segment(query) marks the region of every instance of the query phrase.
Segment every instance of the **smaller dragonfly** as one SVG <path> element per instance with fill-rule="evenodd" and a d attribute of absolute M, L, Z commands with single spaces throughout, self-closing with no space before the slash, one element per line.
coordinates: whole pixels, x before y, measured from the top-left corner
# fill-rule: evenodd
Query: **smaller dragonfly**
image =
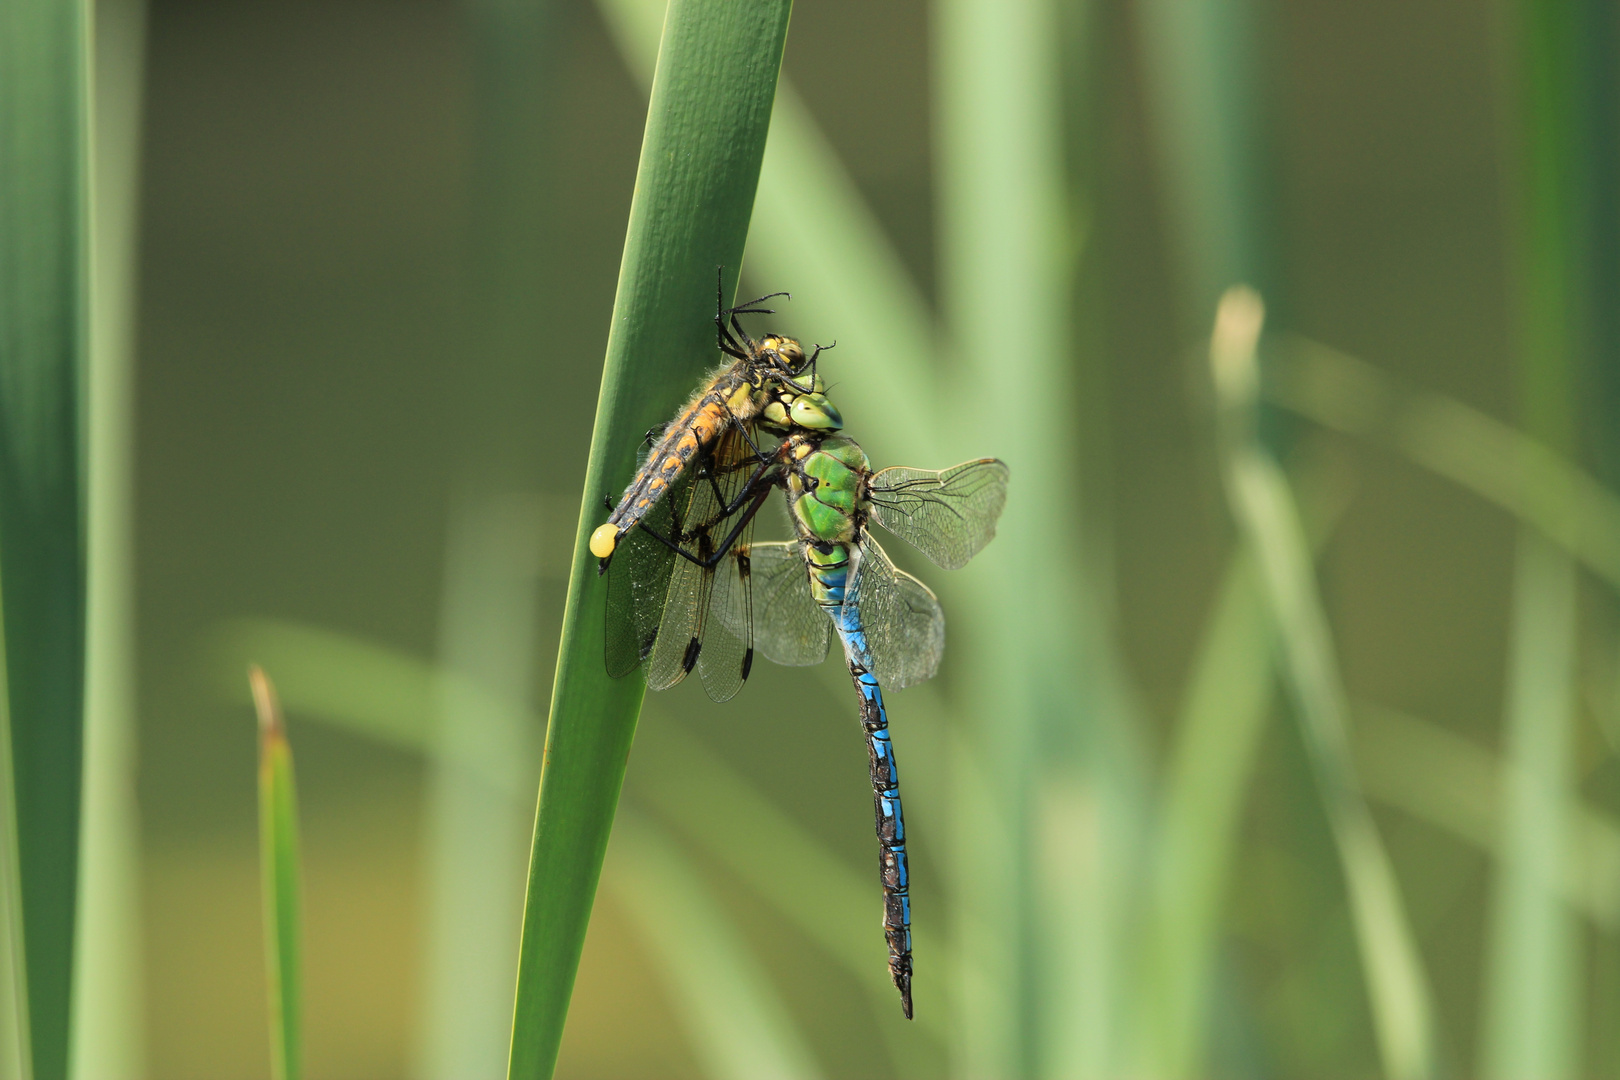
<path fill-rule="evenodd" d="M 616 542 L 610 565 L 604 558 L 608 586 L 604 644 L 608 675 L 620 678 L 644 664 L 648 688 L 664 690 L 697 669 L 708 697 L 719 703 L 731 699 L 747 680 L 753 661 L 751 573 L 747 552 L 754 520 L 782 474 L 779 447 L 762 452 L 747 429 L 740 425 L 723 432 L 713 447 L 698 447 L 690 467 L 680 471 L 662 499 L 642 511 L 635 529 Z M 801 394 L 785 382 L 753 419 L 754 430 L 782 438 L 793 432 L 838 429 L 843 423 L 837 409 L 819 390 Z"/>
<path fill-rule="evenodd" d="M 788 293 L 775 293 L 725 309 L 723 287 L 717 279 L 716 326 L 718 348 L 734 361 L 714 374 L 663 429 L 648 432 L 649 453 L 605 522 L 592 533 L 588 548 L 600 560 L 599 571 L 604 573 L 620 543 L 680 480 L 699 453 L 706 450 L 724 466 L 739 458 L 745 445 L 757 457 L 764 456 L 753 436 L 758 421 L 767 407 L 778 403 L 790 409 L 795 399 L 824 389 L 815 369 L 820 352 L 833 346 L 818 346 L 807 356 L 797 340 L 771 333 L 756 341 L 743 329 L 739 316 L 775 314 L 760 304 Z M 726 454 L 718 453 L 727 436 L 738 431 L 742 436 Z"/>
<path fill-rule="evenodd" d="M 758 592 L 757 640 L 763 655 L 780 664 L 803 667 L 826 659 L 830 630 L 837 633 L 860 704 L 873 788 L 889 969 L 907 1019 L 913 1017 L 909 877 L 899 781 L 883 693 L 927 680 L 935 674 L 944 649 L 944 616 L 935 594 L 917 578 L 896 568 L 867 526 L 875 523 L 912 544 L 942 569 L 959 569 L 991 540 L 1006 499 L 1007 465 L 993 458 L 976 459 L 939 472 L 903 467 L 873 471 L 863 450 L 853 439 L 824 430 L 792 433 L 777 449 L 783 472 L 774 482 L 785 488 L 796 539 L 783 543 L 763 543 L 735 551 L 736 561 L 748 564 Z"/>

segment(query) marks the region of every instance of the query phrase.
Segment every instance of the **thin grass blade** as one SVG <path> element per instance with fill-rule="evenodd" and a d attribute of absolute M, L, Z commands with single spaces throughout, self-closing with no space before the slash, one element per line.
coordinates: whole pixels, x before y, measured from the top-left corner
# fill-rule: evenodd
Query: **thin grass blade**
<path fill-rule="evenodd" d="M 440 655 L 443 669 L 456 677 L 438 679 L 440 711 L 428 760 L 425 854 L 428 900 L 423 1031 L 418 1080 L 460 1080 L 465 1076 L 498 1077 L 510 1042 L 506 1007 L 516 973 L 514 943 L 522 922 L 523 854 L 530 822 L 526 796 L 538 778 L 541 725 L 530 703 L 539 599 L 541 512 L 539 499 L 512 495 L 459 500 L 451 516 L 440 622 Z"/>
<path fill-rule="evenodd" d="M 1042 1061 L 1071 1076 L 1116 1075 L 1132 1070 L 1120 1057 L 1128 998 L 1124 977 L 1134 853 L 1140 852 L 1142 770 L 1093 582 L 1093 559 L 1080 506 L 1077 453 L 1052 446 L 1050 433 L 1070 429 L 1078 405 L 1073 338 L 1066 320 L 1076 252 L 1066 171 L 1060 17 L 1054 3 L 948 0 L 934 14 L 941 275 L 944 317 L 957 363 L 947 454 L 995 453 L 1013 468 L 1012 491 L 994 543 L 952 582 L 953 684 L 962 688 L 965 720 L 953 796 L 953 898 L 959 931 L 953 1001 L 958 1030 L 956 1067 L 966 1076 L 1032 1076 Z M 1064 912 L 1063 933 L 1042 921 L 1051 912 Z"/>
<path fill-rule="evenodd" d="M 0 576 L 5 579 L 4 612 L 12 754 L 32 1071 L 37 1080 L 65 1080 L 68 1068 L 80 818 L 86 596 L 82 440 L 82 380 L 87 360 L 87 93 L 88 5 L 82 0 L 12 0 L 0 6 Z"/>
<path fill-rule="evenodd" d="M 1287 481 L 1273 459 L 1260 447 L 1255 419 L 1258 368 L 1255 355 L 1264 315 L 1259 296 L 1242 287 L 1229 290 L 1219 306 L 1210 353 L 1220 411 L 1222 468 L 1232 511 L 1259 567 L 1280 644 L 1280 660 L 1340 859 L 1385 1073 L 1392 1080 L 1420 1080 L 1433 1075 L 1436 1057 L 1431 1004 L 1419 953 L 1388 855 L 1360 792 L 1350 751 L 1347 703 L 1327 621 L 1316 588 L 1309 549 Z"/>
<path fill-rule="evenodd" d="M 639 815 L 621 810 L 615 833 L 608 880 L 615 900 L 636 925 L 665 985 L 667 998 L 708 1080 L 812 1080 L 823 1075 L 766 972 L 738 941 L 738 933 L 692 864 L 682 855 L 673 838 Z"/>
<path fill-rule="evenodd" d="M 21 895 L 10 730 L 10 716 L 3 623 L 0 623 L 0 1080 L 31 1080 L 33 1073 L 30 1057 L 30 1034 Z"/>
<path fill-rule="evenodd" d="M 135 795 L 135 719 L 133 522 L 135 250 L 146 21 L 145 0 L 101 0 L 95 7 L 94 60 L 95 67 L 92 321 L 86 409 L 88 598 L 81 900 L 74 981 L 72 1070 L 80 1080 L 135 1080 L 144 1074 L 139 839 L 139 815 Z"/>
<path fill-rule="evenodd" d="M 1209 995 L 1219 936 L 1219 925 L 1243 802 L 1273 695 L 1273 627 L 1251 553 L 1241 550 L 1232 558 L 1206 626 L 1177 725 L 1177 734 L 1165 782 L 1165 801 L 1155 857 L 1147 972 L 1152 992 L 1144 998 L 1145 1044 L 1140 1054 L 1153 1065 L 1152 1075 L 1166 1079 L 1195 1076 L 1210 1022 Z"/>
<path fill-rule="evenodd" d="M 1169 210 L 1175 229 L 1188 311 L 1206 313 L 1224 289 L 1238 280 L 1267 284 L 1263 185 L 1261 180 L 1256 12 L 1251 0 L 1148 0 L 1135 6 L 1148 101 Z"/>
<path fill-rule="evenodd" d="M 1521 529 L 1516 560 L 1504 738 L 1510 769 L 1501 822 L 1499 861 L 1489 933 L 1479 1075 L 1494 1080 L 1531 1076 L 1554 1080 L 1580 1075 L 1582 982 L 1577 924 L 1560 897 L 1571 852 L 1570 811 L 1575 789 L 1577 568 L 1567 553 L 1530 529 Z M 1566 459 L 1577 448 L 1575 392 L 1589 302 L 1607 303 L 1611 298 L 1587 297 L 1584 202 L 1585 147 L 1579 142 L 1581 81 L 1588 52 L 1578 14 L 1580 5 L 1522 0 L 1506 8 L 1516 54 L 1509 65 L 1519 174 L 1513 228 L 1522 423 L 1527 433 Z M 1569 490 L 1555 487 L 1544 494 L 1551 519 L 1574 522 Z"/>
<path fill-rule="evenodd" d="M 259 725 L 260 750 L 258 789 L 261 880 L 270 1029 L 272 1080 L 297 1080 L 302 1075 L 301 1038 L 301 870 L 296 793 L 291 752 L 281 707 L 273 685 L 261 667 L 249 668 L 249 681 Z"/>
<path fill-rule="evenodd" d="M 628 481 L 643 432 L 672 415 L 715 356 L 711 318 L 715 267 L 727 267 L 726 289 L 733 291 L 751 214 L 790 10 L 789 0 L 737 5 L 674 0 L 666 15 L 613 315 L 580 516 L 547 735 L 525 908 L 509 1075 L 514 1080 L 540 1080 L 551 1075 L 644 687 L 639 676 L 615 682 L 606 675 L 602 652 L 605 590 L 586 538 L 602 517 L 601 500 Z"/>

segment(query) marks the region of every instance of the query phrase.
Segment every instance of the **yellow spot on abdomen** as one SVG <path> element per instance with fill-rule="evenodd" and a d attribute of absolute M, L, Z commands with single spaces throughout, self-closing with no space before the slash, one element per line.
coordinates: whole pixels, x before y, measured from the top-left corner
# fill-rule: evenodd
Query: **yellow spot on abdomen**
<path fill-rule="evenodd" d="M 597 528 L 592 534 L 589 541 L 589 549 L 596 558 L 607 558 L 615 551 L 618 535 L 617 527 L 611 523 L 606 523 Z"/>

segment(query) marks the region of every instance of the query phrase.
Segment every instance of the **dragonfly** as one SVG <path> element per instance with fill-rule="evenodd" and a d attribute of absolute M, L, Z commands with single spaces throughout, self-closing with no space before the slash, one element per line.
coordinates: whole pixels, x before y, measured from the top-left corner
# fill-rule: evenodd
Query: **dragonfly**
<path fill-rule="evenodd" d="M 608 672 L 619 677 L 646 659 L 649 688 L 667 688 L 696 666 L 711 697 L 721 701 L 736 693 L 746 679 L 756 644 L 765 657 L 788 666 L 814 665 L 826 659 L 833 635 L 839 638 L 859 701 L 873 788 L 889 969 L 907 1019 L 913 1015 L 909 875 L 897 768 L 883 694 L 933 677 L 944 650 L 944 614 L 934 593 L 917 578 L 898 569 L 868 527 L 874 523 L 912 544 L 943 569 L 959 569 L 990 541 L 1006 499 L 1007 465 L 986 457 L 938 471 L 901 467 L 873 471 L 861 446 L 842 434 L 837 412 L 818 411 L 820 395 L 804 395 L 782 411 L 775 402 L 760 418 L 760 428 L 782 438 L 773 452 L 750 457 L 737 452 L 741 432 L 728 433 L 716 454 L 700 453 L 695 467 L 625 542 L 609 580 L 607 660 Z M 794 540 L 750 544 L 753 519 L 773 490 L 785 492 Z"/>
<path fill-rule="evenodd" d="M 762 654 L 781 665 L 802 666 L 823 662 L 836 633 L 860 704 L 860 718 L 868 748 L 884 905 L 883 920 L 890 975 L 908 1020 L 913 1016 L 910 894 L 905 831 L 897 767 L 884 700 L 884 688 L 898 689 L 932 678 L 944 654 L 945 618 L 935 594 L 920 580 L 896 567 L 868 527 L 874 523 L 911 544 L 945 570 L 961 568 L 992 539 L 1005 502 L 1009 468 L 999 459 L 981 457 L 939 472 L 898 466 L 873 472 L 866 454 L 853 439 L 826 431 L 806 430 L 791 434 L 779 447 L 780 473 L 771 480 L 785 490 L 795 539 L 736 550 L 734 560 L 748 565 L 758 596 L 754 631 Z"/>
<path fill-rule="evenodd" d="M 743 446 L 761 456 L 754 434 L 760 416 L 775 405 L 790 410 L 795 399 L 824 390 L 815 368 L 821 352 L 833 346 L 816 346 L 808 356 L 798 341 L 772 332 L 755 341 L 741 326 L 741 315 L 773 315 L 775 310 L 759 306 L 786 293 L 775 293 L 725 309 L 723 287 L 718 280 L 715 321 L 718 348 L 733 361 L 715 373 L 664 428 L 648 432 L 648 454 L 617 503 L 610 506 L 609 520 L 592 532 L 588 547 L 599 560 L 599 573 L 604 573 L 620 543 L 682 479 L 702 451 L 724 463 L 740 457 Z M 743 438 L 726 445 L 729 436 L 740 431 Z"/>
<path fill-rule="evenodd" d="M 754 519 L 781 477 L 780 445 L 770 453 L 760 449 L 755 437 L 761 433 L 783 438 L 793 433 L 841 428 L 841 414 L 819 389 L 801 393 L 794 382 L 784 380 L 748 425 L 733 423 L 710 446 L 697 445 L 686 468 L 678 470 L 662 498 L 639 510 L 635 528 L 616 541 L 608 556 L 599 556 L 608 579 L 604 644 L 607 674 L 618 679 L 644 665 L 648 688 L 666 690 L 697 669 L 707 695 L 717 703 L 731 699 L 747 681 L 753 662 L 751 573 L 748 552 Z"/>

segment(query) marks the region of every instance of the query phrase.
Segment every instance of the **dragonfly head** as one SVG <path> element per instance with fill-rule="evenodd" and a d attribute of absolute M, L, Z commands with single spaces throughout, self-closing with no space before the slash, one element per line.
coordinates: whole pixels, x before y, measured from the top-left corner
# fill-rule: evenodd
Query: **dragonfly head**
<path fill-rule="evenodd" d="M 832 431 L 842 429 L 843 421 L 839 411 L 820 391 L 811 394 L 799 395 L 794 399 L 789 409 L 789 417 L 795 426 L 807 429 Z"/>
<path fill-rule="evenodd" d="M 820 391 L 802 395 L 788 390 L 779 394 L 766 406 L 760 417 L 761 425 L 775 434 L 787 435 L 797 430 L 832 431 L 842 429 L 843 422 L 840 412 Z"/>
<path fill-rule="evenodd" d="M 794 339 L 775 334 L 768 334 L 758 342 L 759 350 L 770 363 L 791 372 L 803 371 L 805 363 L 805 356 L 801 345 Z"/>

